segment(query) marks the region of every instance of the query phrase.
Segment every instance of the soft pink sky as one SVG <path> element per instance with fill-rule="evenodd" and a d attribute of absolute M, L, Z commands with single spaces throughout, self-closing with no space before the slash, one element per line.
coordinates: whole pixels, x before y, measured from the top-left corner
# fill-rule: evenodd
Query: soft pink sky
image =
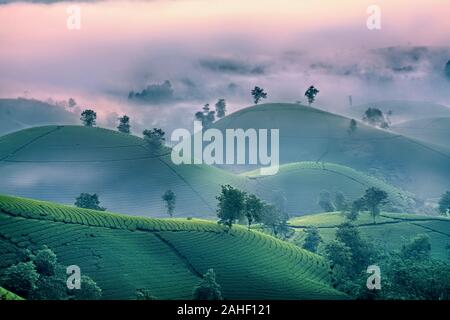
<path fill-rule="evenodd" d="M 95 101 L 103 112 L 121 112 L 124 102 L 111 100 L 111 96 L 118 95 L 131 89 L 141 89 L 148 82 L 160 82 L 190 74 L 197 59 L 210 56 L 237 57 L 251 63 L 277 61 L 279 54 L 289 51 L 296 52 L 308 51 L 314 57 L 324 56 L 333 59 L 335 52 L 392 46 L 422 45 L 431 46 L 450 46 L 450 6 L 448 0 L 260 0 L 188 0 L 170 1 L 156 0 L 147 2 L 131 1 L 108 1 L 93 3 L 79 3 L 81 10 L 81 31 L 71 31 L 66 28 L 67 7 L 75 3 L 61 3 L 46 5 L 17 3 L 0 6 L 0 97 L 20 95 L 26 90 L 38 98 L 52 97 L 59 98 L 73 96 L 82 101 Z M 370 31 L 366 28 L 367 8 L 372 3 L 381 7 L 382 29 L 378 31 Z M 270 84 L 270 78 L 287 70 L 284 66 L 273 74 L 265 76 L 263 80 Z M 211 79 L 199 73 L 196 81 L 210 83 Z M 292 74 L 286 74 L 283 79 L 295 80 Z M 256 77 L 249 82 L 261 81 Z"/>

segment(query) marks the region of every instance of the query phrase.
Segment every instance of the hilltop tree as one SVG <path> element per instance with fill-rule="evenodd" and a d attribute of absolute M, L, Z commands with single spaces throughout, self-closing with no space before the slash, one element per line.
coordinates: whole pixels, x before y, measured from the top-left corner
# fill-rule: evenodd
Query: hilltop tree
<path fill-rule="evenodd" d="M 143 132 L 144 139 L 149 145 L 150 146 L 156 150 L 158 150 L 162 147 L 165 140 L 165 133 L 162 129 L 158 128 L 154 128 L 151 130 L 145 129 Z"/>
<path fill-rule="evenodd" d="M 311 105 L 315 100 L 316 96 L 319 92 L 320 91 L 313 86 L 310 86 L 306 91 L 304 95 L 305 95 L 308 100 L 308 104 Z"/>
<path fill-rule="evenodd" d="M 81 208 L 96 210 L 100 211 L 104 211 L 107 209 L 105 208 L 100 206 L 100 201 L 98 196 L 96 193 L 92 194 L 86 193 L 81 193 L 76 199 L 75 206 Z"/>
<path fill-rule="evenodd" d="M 259 198 L 252 194 L 245 197 L 245 204 L 244 208 L 245 216 L 247 219 L 248 224 L 248 228 L 250 231 L 251 224 L 254 222 L 261 222 L 264 206 L 264 204 Z"/>
<path fill-rule="evenodd" d="M 351 119 L 349 125 L 348 133 L 351 134 L 355 132 L 357 128 L 357 123 L 355 119 Z"/>
<path fill-rule="evenodd" d="M 319 244 L 322 240 L 317 227 L 307 227 L 305 231 L 306 235 L 304 243 L 302 247 L 303 248 L 311 252 L 316 253 Z"/>
<path fill-rule="evenodd" d="M 219 99 L 215 105 L 216 113 L 218 119 L 223 118 L 225 116 L 226 108 L 226 103 L 225 99 Z"/>
<path fill-rule="evenodd" d="M 331 196 L 329 191 L 324 190 L 320 192 L 318 202 L 319 206 L 326 212 L 331 212 L 335 211 L 335 208 L 331 200 Z"/>
<path fill-rule="evenodd" d="M 450 213 L 450 191 L 447 191 L 446 193 L 442 195 L 440 200 L 439 201 L 439 212 L 443 215 L 449 215 Z"/>
<path fill-rule="evenodd" d="M 373 219 L 373 223 L 375 224 L 376 222 L 376 218 L 380 213 L 380 206 L 386 203 L 388 196 L 388 194 L 384 191 L 380 189 L 375 187 L 370 187 L 372 188 L 367 189 L 364 196 L 361 198 L 362 202 L 364 205 L 369 211 Z"/>
<path fill-rule="evenodd" d="M 125 133 L 128 134 L 130 133 L 130 118 L 126 115 L 122 116 L 124 117 L 119 117 L 118 120 L 119 120 L 119 124 L 117 128 L 119 132 Z"/>
<path fill-rule="evenodd" d="M 81 113 L 81 117 L 80 120 L 82 121 L 83 125 L 88 127 L 92 127 L 96 125 L 96 120 L 97 116 L 96 112 L 90 109 L 86 109 Z"/>
<path fill-rule="evenodd" d="M 369 107 L 365 112 L 363 116 L 363 121 L 373 126 L 378 126 L 381 128 L 385 129 L 389 128 L 389 124 L 383 113 L 380 109 L 373 107 Z"/>
<path fill-rule="evenodd" d="M 173 213 L 175 209 L 176 197 L 175 193 L 171 190 L 168 190 L 163 194 L 162 199 L 166 205 L 168 215 L 171 217 L 173 216 Z"/>
<path fill-rule="evenodd" d="M 264 92 L 264 89 L 257 86 L 256 85 L 252 91 L 251 90 L 251 95 L 252 95 L 254 99 L 254 103 L 257 104 L 258 104 L 261 99 L 265 99 L 267 98 L 267 94 L 268 93 Z"/>
<path fill-rule="evenodd" d="M 196 112 L 195 115 L 196 120 L 200 121 L 201 122 L 203 127 L 208 127 L 214 123 L 215 119 L 215 111 L 211 110 L 210 111 L 210 106 L 209 104 L 205 104 L 202 110 L 203 111 Z"/>
<path fill-rule="evenodd" d="M 231 228 L 233 223 L 238 220 L 243 216 L 245 205 L 245 192 L 239 190 L 229 185 L 221 185 L 221 194 L 215 198 L 219 201 L 218 203 L 217 214 L 219 219 L 219 223 L 227 226 Z"/>
<path fill-rule="evenodd" d="M 213 269 L 209 269 L 203 276 L 203 277 L 199 284 L 194 288 L 193 295 L 193 300 L 223 300 L 221 290 L 221 286 L 217 282 L 215 273 Z"/>

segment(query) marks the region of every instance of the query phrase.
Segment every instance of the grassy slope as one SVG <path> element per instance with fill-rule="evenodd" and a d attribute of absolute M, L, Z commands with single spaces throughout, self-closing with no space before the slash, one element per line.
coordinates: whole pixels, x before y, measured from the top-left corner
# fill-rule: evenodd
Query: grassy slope
<path fill-rule="evenodd" d="M 290 214 L 321 211 L 317 206 L 317 197 L 322 189 L 341 190 L 351 197 L 360 195 L 367 185 L 381 185 L 396 198 L 397 190 L 369 177 L 355 172 L 348 168 L 326 164 L 327 170 L 316 170 L 324 168 L 313 163 L 294 165 L 300 171 L 294 175 L 284 174 L 289 166 L 283 167 L 277 176 L 258 179 L 250 179 L 245 176 L 238 176 L 226 171 L 207 165 L 172 165 L 168 148 L 157 155 L 152 154 L 141 138 L 105 129 L 76 126 L 48 126 L 28 129 L 0 137 L 0 189 L 1 193 L 71 204 L 81 192 L 98 193 L 103 206 L 113 211 L 152 216 L 160 216 L 166 211 L 161 196 L 167 189 L 172 189 L 177 197 L 175 216 L 215 217 L 216 200 L 215 196 L 219 193 L 221 184 L 230 184 L 245 190 L 256 193 L 268 201 L 273 200 L 273 188 L 278 188 L 287 195 L 290 203 L 288 210 Z"/>
<path fill-rule="evenodd" d="M 166 149 L 156 154 L 152 154 L 142 138 L 100 128 L 90 128 L 79 126 L 46 126 L 28 129 L 0 137 L 0 189 L 1 193 L 35 198 L 69 204 L 82 192 L 98 193 L 103 205 L 115 211 L 146 215 L 161 215 L 166 211 L 161 196 L 169 188 L 176 193 L 177 199 L 175 215 L 181 216 L 200 215 L 204 217 L 215 215 L 216 196 L 220 191 L 220 183 L 227 183 L 242 188 L 246 187 L 248 180 L 219 169 L 204 165 L 173 165 L 170 158 L 170 150 Z"/>
<path fill-rule="evenodd" d="M 398 124 L 392 127 L 392 131 L 393 130 L 401 134 L 409 136 L 426 142 L 431 143 L 445 147 L 450 147 L 450 142 L 449 138 L 450 134 L 450 117 L 437 117 L 433 118 L 407 121 Z"/>
<path fill-rule="evenodd" d="M 24 299 L 15 294 L 1 287 L 0 288 L 0 300 L 22 300 Z"/>
<path fill-rule="evenodd" d="M 68 207 L 46 202 L 6 196 L 0 196 L 0 269 L 15 263 L 22 249 L 32 249 L 45 244 L 55 251 L 61 262 L 66 265 L 74 264 L 79 265 L 82 271 L 92 277 L 104 291 L 104 299 L 133 299 L 136 289 L 144 288 L 160 299 L 175 299 L 190 298 L 194 287 L 207 269 L 214 268 L 226 299 L 331 299 L 344 297 L 329 286 L 329 269 L 323 258 L 261 233 L 236 226 L 228 234 L 216 223 L 199 220 L 142 218 Z"/>
<path fill-rule="evenodd" d="M 450 149 L 430 145 L 387 131 L 375 128 L 359 123 L 355 133 L 349 134 L 348 130 L 350 119 L 327 112 L 297 104 L 281 104 L 263 104 L 240 110 L 218 121 L 214 126 L 222 131 L 228 128 L 238 128 L 249 129 L 278 128 L 280 136 L 280 163 L 286 163 L 307 161 L 326 162 L 341 164 L 363 172 L 369 172 L 374 175 L 384 177 L 394 184 L 425 198 L 439 196 L 448 185 L 450 178 Z M 256 169 L 251 167 L 244 168 L 234 166 L 230 169 L 242 171 Z"/>
<path fill-rule="evenodd" d="M 403 191 L 373 177 L 369 176 L 347 167 L 339 165 L 326 163 L 306 162 L 287 164 L 280 167 L 278 174 L 271 176 L 260 176 L 258 170 L 242 174 L 253 179 L 257 182 L 257 193 L 263 197 L 268 198 L 277 190 L 282 190 L 287 201 L 287 209 L 290 214 L 296 215 L 321 211 L 321 207 L 317 204 L 318 196 L 322 190 L 328 190 L 333 196 L 338 191 L 343 192 L 347 199 L 356 199 L 362 196 L 368 187 L 373 186 L 380 188 L 389 194 L 389 198 L 395 207 L 405 210 L 414 205 L 414 201 L 409 193 Z"/>
<path fill-rule="evenodd" d="M 381 246 L 393 250 L 399 249 L 412 238 L 421 233 L 425 233 L 430 236 L 432 248 L 432 255 L 436 258 L 446 260 L 450 258 L 449 251 L 446 246 L 450 244 L 450 219 L 441 217 L 435 217 L 416 215 L 387 213 L 383 212 L 377 219 L 377 224 L 373 226 L 371 216 L 367 213 L 362 213 L 356 222 L 362 235 L 368 240 Z M 318 227 L 321 235 L 325 242 L 331 241 L 335 238 L 336 226 L 345 221 L 341 213 L 335 212 L 311 215 L 295 218 L 290 220 L 290 225 L 296 228 L 298 238 L 302 243 L 304 236 L 304 228 L 310 226 L 314 226 Z"/>

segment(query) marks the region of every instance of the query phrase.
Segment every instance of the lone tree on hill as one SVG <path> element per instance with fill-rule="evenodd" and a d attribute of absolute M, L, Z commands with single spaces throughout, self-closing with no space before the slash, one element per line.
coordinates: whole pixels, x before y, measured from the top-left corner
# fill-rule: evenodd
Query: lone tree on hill
<path fill-rule="evenodd" d="M 92 127 L 96 125 L 96 120 L 97 116 L 96 112 L 90 109 L 86 109 L 81 113 L 81 117 L 80 120 L 82 121 L 83 125 L 88 127 Z"/>
<path fill-rule="evenodd" d="M 259 198 L 252 194 L 245 197 L 245 203 L 244 210 L 248 223 L 248 228 L 250 231 L 251 224 L 254 222 L 261 222 L 264 206 L 264 204 Z"/>
<path fill-rule="evenodd" d="M 221 291 L 221 287 L 216 281 L 216 277 L 215 273 L 213 269 L 209 269 L 203 276 L 203 278 L 198 285 L 194 288 L 193 295 L 193 300 L 223 300 Z"/>
<path fill-rule="evenodd" d="M 100 211 L 104 211 L 107 209 L 105 208 L 100 206 L 100 202 L 97 194 L 96 193 L 92 194 L 86 193 L 81 193 L 79 197 L 76 198 L 75 206 L 82 208 L 96 210 Z"/>
<path fill-rule="evenodd" d="M 148 129 L 144 130 L 143 133 L 144 139 L 149 145 L 157 150 L 162 147 L 165 140 L 165 133 L 162 129 L 158 128 L 153 128 L 152 130 L 148 130 Z"/>
<path fill-rule="evenodd" d="M 216 113 L 218 119 L 219 117 L 219 119 L 224 117 L 226 112 L 226 103 L 225 99 L 219 99 L 215 105 Z"/>
<path fill-rule="evenodd" d="M 130 118 L 126 115 L 122 116 L 124 117 L 119 117 L 118 120 L 119 120 L 119 124 L 117 128 L 119 132 L 125 133 L 128 134 L 130 133 Z"/>
<path fill-rule="evenodd" d="M 319 92 L 320 91 L 313 86 L 310 86 L 306 91 L 304 95 L 306 96 L 308 100 L 308 104 L 311 105 L 315 100 L 316 96 Z"/>
<path fill-rule="evenodd" d="M 387 202 L 388 194 L 384 191 L 380 189 L 375 187 L 370 187 L 372 188 L 368 188 L 365 192 L 365 195 L 361 198 L 362 202 L 364 205 L 369 211 L 373 219 L 373 223 L 375 224 L 376 222 L 376 218 L 380 213 L 380 206 L 386 203 Z"/>
<path fill-rule="evenodd" d="M 173 217 L 173 213 L 175 209 L 176 197 L 175 193 L 171 190 L 169 189 L 163 194 L 162 199 L 165 203 L 166 204 L 167 212 L 170 217 Z"/>
<path fill-rule="evenodd" d="M 447 191 L 446 193 L 442 195 L 440 200 L 439 203 L 439 212 L 444 215 L 449 215 L 450 213 L 450 191 Z"/>
<path fill-rule="evenodd" d="M 227 226 L 231 228 L 234 222 L 240 219 L 243 215 L 244 210 L 245 206 L 245 192 L 239 190 L 229 185 L 221 185 L 221 194 L 215 198 L 219 201 L 218 203 L 217 214 L 219 218 L 219 223 Z"/>
<path fill-rule="evenodd" d="M 251 90 L 251 95 L 252 95 L 254 99 L 254 103 L 257 104 L 258 104 L 261 99 L 265 99 L 267 98 L 267 94 L 268 93 L 264 92 L 264 89 L 257 86 L 256 85 L 252 91 Z"/>
<path fill-rule="evenodd" d="M 210 110 L 210 106 L 209 104 L 205 104 L 202 110 L 203 111 L 196 112 L 195 115 L 196 120 L 202 122 L 202 126 L 205 127 L 205 128 L 210 126 L 215 120 L 215 112 L 214 110 Z"/>

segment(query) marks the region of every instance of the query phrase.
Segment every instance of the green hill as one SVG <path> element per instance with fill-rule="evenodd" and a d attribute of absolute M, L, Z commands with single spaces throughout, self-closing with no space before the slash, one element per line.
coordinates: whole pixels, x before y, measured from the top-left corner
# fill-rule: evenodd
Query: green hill
<path fill-rule="evenodd" d="M 45 244 L 56 253 L 61 263 L 65 265 L 78 265 L 82 272 L 92 277 L 103 290 L 103 299 L 133 299 L 137 289 L 146 289 L 160 299 L 189 299 L 202 274 L 210 268 L 214 269 L 224 297 L 228 299 L 336 299 L 345 297 L 329 286 L 329 267 L 322 258 L 290 244 L 258 232 L 235 225 L 228 233 L 216 223 L 199 220 L 143 218 L 69 207 L 46 202 L 6 196 L 0 196 L 0 268 L 4 268 L 17 262 L 23 248 L 33 250 Z"/>
<path fill-rule="evenodd" d="M 428 144 L 385 130 L 378 129 L 358 122 L 356 132 L 349 133 L 350 119 L 342 116 L 298 104 L 283 104 L 263 104 L 240 110 L 225 117 L 215 123 L 214 127 L 220 130 L 240 128 L 245 129 L 279 129 L 280 141 L 280 160 L 281 164 L 296 162 L 310 161 L 334 163 L 347 166 L 362 172 L 379 177 L 401 188 L 414 193 L 423 198 L 436 198 L 447 188 L 450 177 L 450 153 L 449 149 Z M 226 168 L 237 171 L 248 171 L 256 168 L 233 165 Z"/>
<path fill-rule="evenodd" d="M 393 100 L 395 101 L 377 101 L 365 104 L 352 106 L 349 110 L 349 116 L 353 117 L 360 120 L 366 110 L 370 107 L 376 107 L 383 111 L 385 114 L 392 110 L 392 114 L 389 119 L 395 124 L 399 122 L 436 117 L 450 117 L 450 108 L 440 104 L 422 101 Z"/>
<path fill-rule="evenodd" d="M 450 149 L 450 117 L 437 117 L 435 118 L 421 119 L 402 122 L 396 125 L 392 126 L 392 130 L 401 134 L 407 136 L 430 143 L 442 146 Z"/>
<path fill-rule="evenodd" d="M 221 184 L 230 184 L 247 191 L 255 193 L 267 201 L 277 201 L 274 197 L 276 190 L 287 196 L 289 203 L 287 210 L 292 215 L 322 211 L 317 205 L 317 197 L 324 188 L 330 191 L 341 190 L 350 198 L 359 197 L 367 186 L 379 186 L 389 192 L 395 202 L 397 210 L 408 210 L 410 203 L 404 199 L 412 197 L 376 179 L 342 166 L 328 164 L 304 163 L 282 167 L 279 173 L 272 177 L 255 177 L 251 174 L 240 176 L 208 165 L 174 165 L 171 161 L 168 148 L 154 155 L 142 138 L 105 129 L 76 126 L 47 126 L 23 130 L 0 138 L 0 190 L 5 194 L 34 198 L 72 205 L 81 192 L 98 193 L 101 201 L 101 205 L 112 211 L 151 216 L 164 216 L 165 208 L 161 196 L 168 189 L 174 190 L 177 198 L 175 212 L 175 216 L 189 216 L 215 219 L 216 197 L 219 193 Z M 401 201 L 397 194 L 403 194 Z"/>
<path fill-rule="evenodd" d="M 0 300 L 22 300 L 24 299 L 11 292 L 1 287 L 0 288 Z"/>
<path fill-rule="evenodd" d="M 0 99 L 0 135 L 12 132 L 30 127 L 54 124 L 73 124 L 77 122 L 79 118 L 77 114 L 69 112 L 62 107 L 55 106 L 35 99 L 29 99 L 19 98 L 17 99 Z"/>
<path fill-rule="evenodd" d="M 280 168 L 278 174 L 270 176 L 263 176 L 259 175 L 259 170 L 244 173 L 243 176 L 249 177 L 257 183 L 255 187 L 259 196 L 266 199 L 270 199 L 274 195 L 280 192 L 286 200 L 286 210 L 292 215 L 301 215 L 307 213 L 319 212 L 323 210 L 318 204 L 318 198 L 321 191 L 326 190 L 330 192 L 333 197 L 338 191 L 343 193 L 347 200 L 352 201 L 357 199 L 363 195 L 366 189 L 373 186 L 388 192 L 390 204 L 390 209 L 394 211 L 406 211 L 415 209 L 415 202 L 412 195 L 388 184 L 378 179 L 344 166 L 328 163 L 302 162 L 283 165 Z"/>
<path fill-rule="evenodd" d="M 106 129 L 77 126 L 47 126 L 28 129 L 0 137 L 0 187 L 1 193 L 47 200 L 71 205 L 81 192 L 98 193 L 103 206 L 117 212 L 156 216 L 164 215 L 165 207 L 161 197 L 168 188 L 175 192 L 177 200 L 174 216 L 215 216 L 216 197 L 220 191 L 220 184 L 230 184 L 240 188 L 246 188 L 248 180 L 219 169 L 205 165 L 174 165 L 171 161 L 169 148 L 156 153 L 151 150 L 142 138 Z"/>
<path fill-rule="evenodd" d="M 450 218 L 428 216 L 411 214 L 396 214 L 383 212 L 377 220 L 377 224 L 372 224 L 372 217 L 367 213 L 361 213 L 358 219 L 355 223 L 358 227 L 363 237 L 373 243 L 390 250 L 398 250 L 411 239 L 417 235 L 423 233 L 429 235 L 432 249 L 432 256 L 439 259 L 447 261 L 450 259 Z M 344 222 L 345 219 L 341 213 L 335 212 L 310 215 L 294 218 L 290 220 L 290 225 L 296 229 L 298 239 L 302 242 L 304 237 L 304 229 L 307 227 L 316 226 L 319 230 L 321 236 L 325 242 L 332 241 L 335 237 L 335 233 L 338 225 Z"/>

